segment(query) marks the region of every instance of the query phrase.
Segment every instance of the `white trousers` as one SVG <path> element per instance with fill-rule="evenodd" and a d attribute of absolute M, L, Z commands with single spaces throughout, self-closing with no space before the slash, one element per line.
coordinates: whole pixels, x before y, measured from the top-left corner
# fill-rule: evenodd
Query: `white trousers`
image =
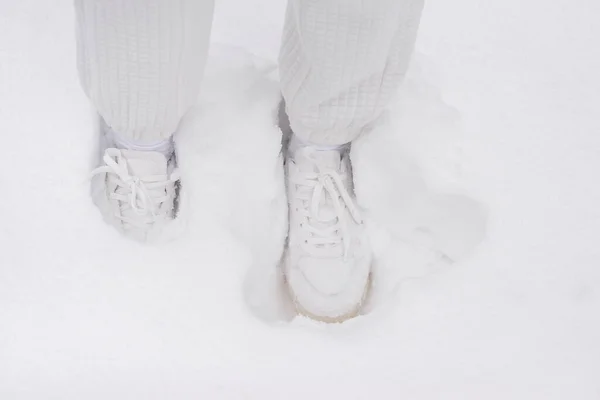
<path fill-rule="evenodd" d="M 413 49 L 424 0 L 289 0 L 279 60 L 282 92 L 293 131 L 304 140 L 318 144 L 342 144 L 352 141 L 378 117 L 403 79 Z M 109 127 L 128 138 L 142 142 L 153 142 L 167 138 L 175 132 L 181 118 L 197 99 L 209 43 L 214 0 L 75 0 L 77 21 L 78 65 L 83 89 Z"/>

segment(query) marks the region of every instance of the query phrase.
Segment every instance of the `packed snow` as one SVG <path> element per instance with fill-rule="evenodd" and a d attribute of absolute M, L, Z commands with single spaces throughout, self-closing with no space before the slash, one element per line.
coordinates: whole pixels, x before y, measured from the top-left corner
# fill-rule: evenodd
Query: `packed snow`
<path fill-rule="evenodd" d="M 273 0 L 218 0 L 210 59 L 200 100 L 182 123 L 176 139 L 183 182 L 181 218 L 173 233 L 179 238 L 151 247 L 125 240 L 102 221 L 89 196 L 89 174 L 97 158 L 97 121 L 79 86 L 75 67 L 73 10 L 70 1 L 0 1 L 0 126 L 5 144 L 0 164 L 0 399 L 342 399 L 579 399 L 600 399 L 600 121 L 597 111 L 600 100 L 600 4 L 595 0 L 489 0 L 428 0 L 415 55 L 403 89 L 375 129 L 352 145 L 357 196 L 365 214 L 376 261 L 372 294 L 360 318 L 332 326 L 296 316 L 283 288 L 278 264 L 286 234 L 286 206 L 280 149 L 286 121 L 278 115 L 277 52 L 285 2 Z"/>

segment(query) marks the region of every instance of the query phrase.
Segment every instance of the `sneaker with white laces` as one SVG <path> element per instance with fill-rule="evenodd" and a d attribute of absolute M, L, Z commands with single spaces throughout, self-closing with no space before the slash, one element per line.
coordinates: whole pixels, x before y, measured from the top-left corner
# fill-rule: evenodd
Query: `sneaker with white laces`
<path fill-rule="evenodd" d="M 92 196 L 106 221 L 126 236 L 142 242 L 148 242 L 156 240 L 167 223 L 175 218 L 179 177 L 174 153 L 168 160 L 162 153 L 151 151 L 139 151 L 111 148 L 106 148 L 102 160 L 104 165 L 97 168 L 92 172 Z"/>
<path fill-rule="evenodd" d="M 351 167 L 348 151 L 342 150 L 323 151 L 307 146 L 298 149 L 287 157 L 286 164 L 287 191 L 289 210 L 289 230 L 287 247 L 283 261 L 284 274 L 292 298 L 299 313 L 317 320 L 327 322 L 341 322 L 358 315 L 369 289 L 372 258 L 362 219 L 354 200 Z"/>

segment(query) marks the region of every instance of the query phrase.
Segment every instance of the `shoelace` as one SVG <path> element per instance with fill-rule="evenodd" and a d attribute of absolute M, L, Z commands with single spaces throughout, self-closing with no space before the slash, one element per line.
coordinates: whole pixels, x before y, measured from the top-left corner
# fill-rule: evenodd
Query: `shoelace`
<path fill-rule="evenodd" d="M 336 245 L 343 241 L 344 249 L 344 257 L 348 256 L 351 243 L 351 234 L 345 211 L 347 209 L 354 221 L 358 224 L 362 224 L 363 220 L 357 207 L 344 185 L 344 180 L 337 171 L 330 169 L 322 169 L 316 164 L 318 172 L 314 173 L 301 172 L 299 178 L 294 179 L 293 183 L 312 189 L 312 194 L 307 196 L 299 193 L 299 198 L 308 202 L 309 206 L 305 213 L 306 220 L 301 226 L 312 234 L 304 243 L 313 246 L 326 246 Z M 323 199 L 327 204 L 327 199 L 331 200 L 334 212 L 333 218 L 322 218 L 320 209 Z"/>
<path fill-rule="evenodd" d="M 106 165 L 99 167 L 92 171 L 91 176 L 102 174 L 110 174 L 115 181 L 118 190 L 110 194 L 110 198 L 128 205 L 128 208 L 121 210 L 121 214 L 114 215 L 115 217 L 126 223 L 138 228 L 148 228 L 155 222 L 165 214 L 168 210 L 160 211 L 160 205 L 167 200 L 174 194 L 170 192 L 170 185 L 179 180 L 179 175 L 176 171 L 169 176 L 165 175 L 154 175 L 142 177 L 134 176 L 130 175 L 128 170 L 126 164 L 120 164 L 116 161 L 122 156 L 118 149 L 108 149 L 105 153 L 103 160 Z M 131 218 L 124 215 L 129 207 L 138 216 L 135 218 Z M 163 189 L 165 195 L 158 195 L 152 193 L 158 189 Z"/>

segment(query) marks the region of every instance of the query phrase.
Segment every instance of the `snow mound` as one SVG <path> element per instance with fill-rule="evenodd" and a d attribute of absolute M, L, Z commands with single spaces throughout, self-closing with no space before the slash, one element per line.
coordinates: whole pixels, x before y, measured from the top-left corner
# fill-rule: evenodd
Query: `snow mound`
<path fill-rule="evenodd" d="M 593 23 L 598 2 L 540 1 L 427 2 L 416 57 L 402 91 L 386 116 L 352 147 L 356 186 L 377 260 L 373 295 L 363 316 L 339 325 L 325 325 L 294 316 L 281 286 L 277 266 L 284 240 L 286 211 L 280 153 L 282 134 L 276 112 L 280 98 L 274 64 L 285 2 L 219 0 L 213 37 L 244 48 L 215 45 L 199 105 L 183 120 L 177 140 L 185 188 L 181 221 L 187 222 L 177 241 L 147 247 L 125 240 L 103 223 L 89 196 L 89 175 L 95 159 L 95 120 L 76 79 L 71 3 L 27 0 L 0 3 L 0 78 L 0 125 L 5 146 L 0 161 L 0 398 L 4 400 L 41 399 L 367 399 L 598 399 L 600 307 L 598 174 L 600 147 L 599 122 L 594 107 L 600 94 L 598 24 Z"/>

